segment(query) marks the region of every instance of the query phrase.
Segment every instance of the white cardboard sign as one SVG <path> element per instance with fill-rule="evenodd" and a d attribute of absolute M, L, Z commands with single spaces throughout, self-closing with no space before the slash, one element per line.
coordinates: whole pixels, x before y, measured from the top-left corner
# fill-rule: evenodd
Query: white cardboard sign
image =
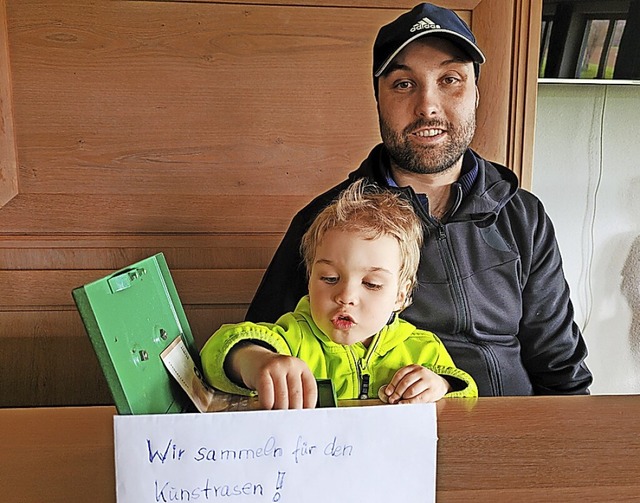
<path fill-rule="evenodd" d="M 119 416 L 114 417 L 117 503 L 207 502 L 211 501 L 315 503 L 326 502 L 388 502 L 392 501 L 435 502 L 435 490 L 437 434 L 435 404 L 419 404 L 275 411 L 224 412 L 220 413 Z"/>

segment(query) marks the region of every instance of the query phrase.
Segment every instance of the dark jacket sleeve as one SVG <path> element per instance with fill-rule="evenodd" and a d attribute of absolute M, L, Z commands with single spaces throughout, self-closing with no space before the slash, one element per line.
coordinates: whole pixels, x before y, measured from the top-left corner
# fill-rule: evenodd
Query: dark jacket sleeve
<path fill-rule="evenodd" d="M 306 211 L 304 210 L 295 216 L 264 274 L 260 284 L 248 309 L 245 320 L 255 322 L 268 322 L 273 323 L 284 313 L 294 311 L 297 303 L 307 292 L 306 269 L 299 250 L 301 239 L 308 226 L 307 222 Z"/>
<path fill-rule="evenodd" d="M 562 261 L 553 226 L 541 203 L 538 201 L 538 217 L 533 235 L 531 262 L 523 265 L 525 272 L 523 290 L 523 315 L 520 323 L 519 338 L 521 343 L 523 363 L 530 376 L 535 394 L 588 394 L 588 389 L 592 381 L 592 376 L 584 361 L 587 355 L 587 348 L 581 333 L 574 321 L 574 311 L 569 296 L 569 288 L 563 272 Z"/>

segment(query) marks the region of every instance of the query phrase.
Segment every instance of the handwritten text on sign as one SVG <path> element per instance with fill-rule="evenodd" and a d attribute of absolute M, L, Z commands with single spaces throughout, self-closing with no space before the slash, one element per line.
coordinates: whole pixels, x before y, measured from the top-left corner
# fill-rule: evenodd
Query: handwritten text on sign
<path fill-rule="evenodd" d="M 407 500 L 435 502 L 436 417 L 434 404 L 422 405 L 378 406 L 290 411 L 267 411 L 129 416 L 115 416 L 117 502 L 122 503 L 213 501 L 297 502 L 354 501 L 382 502 Z"/>

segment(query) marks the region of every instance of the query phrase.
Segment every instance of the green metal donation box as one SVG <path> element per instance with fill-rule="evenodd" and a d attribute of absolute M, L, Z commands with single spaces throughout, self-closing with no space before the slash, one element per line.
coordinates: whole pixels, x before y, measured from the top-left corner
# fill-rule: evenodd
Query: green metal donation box
<path fill-rule="evenodd" d="M 163 254 L 159 253 L 108 276 L 73 290 L 72 294 L 112 394 L 116 408 L 120 414 L 142 414 L 196 412 L 193 403 L 177 381 L 168 371 L 161 358 L 161 353 L 178 338 L 182 343 L 199 368 L 199 359 L 190 328 Z"/>

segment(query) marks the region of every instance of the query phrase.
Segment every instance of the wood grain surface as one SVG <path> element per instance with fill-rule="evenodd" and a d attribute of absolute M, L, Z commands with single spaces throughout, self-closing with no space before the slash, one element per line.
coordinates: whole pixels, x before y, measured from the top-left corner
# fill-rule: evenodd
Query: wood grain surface
<path fill-rule="evenodd" d="M 438 402 L 437 502 L 606 502 L 637 501 L 640 493 L 640 396 L 576 396 L 570 397 L 527 397 L 463 399 L 445 399 Z M 111 407 L 67 407 L 60 408 L 0 409 L 0 494 L 7 503 L 61 503 L 88 501 L 95 503 L 115 503 L 115 478 L 113 440 L 113 416 L 116 410 Z M 360 400 L 339 405 L 364 405 Z M 367 406 L 379 404 L 375 401 L 366 401 Z M 399 428 L 403 425 L 388 425 Z"/>

